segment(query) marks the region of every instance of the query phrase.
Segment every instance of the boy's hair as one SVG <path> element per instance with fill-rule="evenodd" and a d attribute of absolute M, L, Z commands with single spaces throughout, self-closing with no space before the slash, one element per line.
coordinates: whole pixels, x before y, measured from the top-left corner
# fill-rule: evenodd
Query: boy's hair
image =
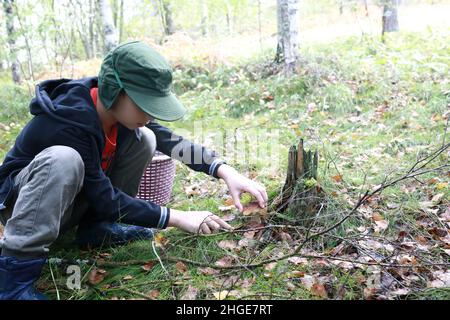
<path fill-rule="evenodd" d="M 121 98 L 126 95 L 126 94 L 125 90 L 121 89 L 118 94 L 112 105 L 110 109 L 112 109 L 116 108 L 116 106 L 119 100 L 119 98 Z"/>

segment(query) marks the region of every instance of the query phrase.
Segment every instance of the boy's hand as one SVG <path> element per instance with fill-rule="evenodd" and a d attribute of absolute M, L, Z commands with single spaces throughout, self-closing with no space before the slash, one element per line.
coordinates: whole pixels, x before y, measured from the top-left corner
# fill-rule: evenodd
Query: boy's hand
<path fill-rule="evenodd" d="M 173 226 L 188 232 L 192 233 L 196 233 L 209 234 L 218 230 L 223 229 L 232 230 L 233 228 L 219 217 L 215 215 L 208 211 L 179 211 L 172 208 L 170 212 L 170 217 L 168 226 Z"/>
<path fill-rule="evenodd" d="M 240 201 L 240 195 L 244 192 L 248 192 L 254 196 L 258 201 L 260 207 L 263 208 L 267 206 L 268 198 L 266 190 L 264 186 L 240 174 L 233 168 L 223 163 L 218 170 L 217 175 L 225 181 L 229 189 L 231 195 L 234 201 L 235 206 L 239 209 L 240 212 L 243 212 L 243 207 Z"/>

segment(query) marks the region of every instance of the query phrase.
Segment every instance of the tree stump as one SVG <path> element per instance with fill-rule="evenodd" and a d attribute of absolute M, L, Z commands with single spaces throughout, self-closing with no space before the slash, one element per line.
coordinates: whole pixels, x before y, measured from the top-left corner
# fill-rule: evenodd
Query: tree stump
<path fill-rule="evenodd" d="M 289 152 L 287 175 L 286 180 L 281 193 L 275 201 L 275 210 L 278 212 L 283 212 L 287 210 L 295 214 L 295 222 L 306 226 L 310 224 L 318 210 L 321 189 L 317 182 L 318 156 L 318 151 L 304 151 L 304 144 L 302 138 L 298 144 L 290 147 Z"/>

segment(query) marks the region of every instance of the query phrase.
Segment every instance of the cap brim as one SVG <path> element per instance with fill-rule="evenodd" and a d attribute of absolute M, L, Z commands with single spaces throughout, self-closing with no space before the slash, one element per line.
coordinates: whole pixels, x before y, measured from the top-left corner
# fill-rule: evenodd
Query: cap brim
<path fill-rule="evenodd" d="M 164 121 L 174 121 L 178 120 L 184 116 L 186 112 L 186 109 L 176 97 L 173 93 L 167 96 L 151 96 L 147 93 L 145 94 L 138 92 L 130 90 L 124 89 L 128 95 L 138 107 L 151 116 L 156 119 Z"/>

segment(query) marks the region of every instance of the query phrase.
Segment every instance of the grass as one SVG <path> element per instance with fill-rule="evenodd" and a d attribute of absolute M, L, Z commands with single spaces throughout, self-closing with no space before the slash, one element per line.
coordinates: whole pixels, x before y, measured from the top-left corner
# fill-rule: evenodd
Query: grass
<path fill-rule="evenodd" d="M 272 201 L 284 183 L 288 147 L 302 137 L 310 148 L 317 148 L 320 155 L 319 182 L 331 199 L 319 222 L 328 225 L 342 216 L 342 211 L 351 207 L 350 200 L 355 200 L 360 189 L 370 188 L 380 183 L 388 172 L 400 173 L 410 167 L 416 159 L 442 143 L 449 102 L 450 34 L 429 31 L 424 33 L 401 33 L 390 36 L 384 44 L 369 37 L 350 37 L 331 43 L 302 46 L 302 66 L 299 74 L 288 80 L 278 75 L 268 75 L 266 66 L 272 52 L 230 66 L 209 70 L 193 64 L 180 67 L 175 74 L 175 89 L 190 112 L 183 121 L 165 124 L 186 137 L 215 149 L 243 174 L 254 178 L 265 185 Z M 156 299 L 178 299 L 193 288 L 197 288 L 196 299 L 215 299 L 223 290 L 229 299 L 256 297 L 307 299 L 325 298 L 320 288 L 307 286 L 307 276 L 312 276 L 323 284 L 328 298 L 353 299 L 367 298 L 367 278 L 372 274 L 369 268 L 347 268 L 315 258 L 298 265 L 285 260 L 274 265 L 248 270 L 222 271 L 218 274 L 205 275 L 196 266 L 187 264 L 184 271 L 173 262 L 163 262 L 168 273 L 158 263 L 148 272 L 143 271 L 140 265 L 105 268 L 107 272 L 103 281 L 96 285 L 89 285 L 87 279 L 93 265 L 82 265 L 83 285 L 81 290 L 67 290 L 65 268 L 56 266 L 48 265 L 38 284 L 52 298 L 70 299 L 102 299 L 141 298 L 140 293 L 148 295 L 153 289 Z M 413 239 L 420 235 L 430 237 L 417 222 L 424 213 L 422 206 L 436 194 L 443 193 L 441 201 L 432 207 L 442 213 L 449 200 L 449 175 L 430 174 L 421 178 L 427 183 L 422 185 L 416 181 L 397 185 L 384 191 L 370 209 L 380 213 L 390 224 L 377 235 L 389 239 L 396 239 L 400 231 L 404 231 Z M 213 264 L 225 255 L 235 255 L 252 263 L 291 252 L 292 248 L 284 241 L 273 239 L 268 243 L 257 244 L 256 248 L 242 247 L 237 251 L 223 249 L 217 245 L 222 240 L 242 240 L 242 234 L 191 238 L 176 229 L 160 232 L 168 243 L 158 248 L 158 253 Z M 182 210 L 206 210 L 223 215 L 218 208 L 224 205 L 227 195 L 226 184 L 177 164 L 177 172 L 170 207 Z M 69 259 L 96 258 L 107 253 L 110 261 L 147 260 L 156 258 L 150 242 L 140 241 L 121 247 L 82 252 L 71 244 L 72 234 L 67 234 L 51 248 L 51 256 Z M 16 122 L 8 131 L 0 130 L 2 158 L 29 117 L 25 115 L 28 95 L 19 88 L 2 88 L 2 101 L 7 101 L 7 107 L 1 109 L 0 123 Z M 308 251 L 325 252 L 340 243 L 337 236 L 361 236 L 360 227 L 371 229 L 372 220 L 359 213 L 327 238 L 323 237 L 308 246 Z M 428 288 L 425 280 L 415 282 L 405 299 L 449 299 L 449 288 Z M 247 226 L 251 218 L 235 213 L 236 217 L 231 223 L 236 226 Z M 197 185 L 202 191 L 200 195 L 188 197 L 183 187 Z M 437 260 L 449 260 L 439 249 L 426 256 Z M 237 142 L 243 153 L 237 153 L 232 142 L 240 135 L 250 143 Z M 437 160 L 448 164 L 448 155 L 443 155 Z M 273 158 L 264 157 L 274 148 Z M 334 179 L 339 174 L 343 181 Z M 184 277 L 188 280 L 175 280 Z"/>

